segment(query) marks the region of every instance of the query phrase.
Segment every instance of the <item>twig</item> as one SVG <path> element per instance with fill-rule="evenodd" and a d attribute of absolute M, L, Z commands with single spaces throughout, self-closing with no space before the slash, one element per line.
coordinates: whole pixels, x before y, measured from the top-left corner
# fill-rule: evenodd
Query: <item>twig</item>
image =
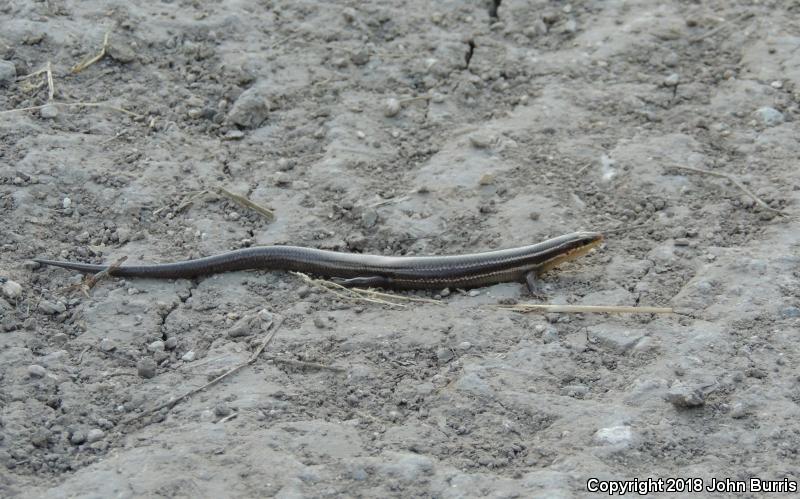
<path fill-rule="evenodd" d="M 99 61 L 106 55 L 107 51 L 108 43 L 109 39 L 110 31 L 107 31 L 104 37 L 103 45 L 100 50 L 97 54 L 82 61 L 71 68 L 71 73 L 76 74 L 82 71 L 93 64 Z"/>
<path fill-rule="evenodd" d="M 44 106 L 53 105 L 69 107 L 92 107 L 105 108 L 126 114 L 136 119 L 142 119 L 144 116 L 122 108 L 98 102 L 49 102 L 48 104 L 25 107 L 26 108 L 19 108 L 8 110 L 0 111 L 0 115 L 18 112 L 30 111 L 42 109 Z"/>
<path fill-rule="evenodd" d="M 123 262 L 127 260 L 127 256 L 123 256 L 109 266 L 104 270 L 88 277 L 82 285 L 82 290 L 87 297 L 89 297 L 88 291 L 92 289 L 96 285 L 99 280 L 109 277 L 114 270 L 118 269 Z"/>
<path fill-rule="evenodd" d="M 731 174 L 720 172 L 716 172 L 687 166 L 677 165 L 668 165 L 668 168 L 674 168 L 717 177 L 726 179 L 732 182 L 737 187 L 756 202 L 760 206 L 766 210 L 771 212 L 785 216 L 790 216 L 787 212 L 770 207 L 767 203 L 762 200 Z"/>
<path fill-rule="evenodd" d="M 143 412 L 124 421 L 126 423 L 131 423 L 144 417 L 162 410 L 163 409 L 171 409 L 184 400 L 216 384 L 247 366 L 251 365 L 256 362 L 260 355 L 271 342 L 274 338 L 283 321 L 283 316 L 277 316 L 277 319 L 272 323 L 270 332 L 265 335 L 264 339 L 258 349 L 244 362 L 236 366 L 198 388 L 193 389 L 176 398 Z"/>
<path fill-rule="evenodd" d="M 251 209 L 266 217 L 269 221 L 273 221 L 275 218 L 274 212 L 255 203 L 245 197 L 239 195 L 231 192 L 222 187 L 216 187 L 215 190 L 218 193 L 227 197 L 241 206 Z"/>
<path fill-rule="evenodd" d="M 497 305 L 496 307 L 500 309 L 524 313 L 536 312 L 545 313 L 644 313 L 674 313 L 672 308 L 653 307 L 641 306 L 643 307 L 619 306 L 593 306 L 571 305 L 535 304 L 523 304 L 512 305 Z"/>

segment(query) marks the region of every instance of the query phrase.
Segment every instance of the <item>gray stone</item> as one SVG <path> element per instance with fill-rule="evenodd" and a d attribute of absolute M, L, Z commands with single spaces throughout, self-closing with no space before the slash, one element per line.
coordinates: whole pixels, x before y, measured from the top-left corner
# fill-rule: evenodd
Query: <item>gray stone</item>
<path fill-rule="evenodd" d="M 195 352 L 190 350 L 191 351 L 186 352 L 181 358 L 184 362 L 191 362 L 195 360 L 196 356 Z"/>
<path fill-rule="evenodd" d="M 39 302 L 38 309 L 42 312 L 49 315 L 54 315 L 66 311 L 66 307 L 64 303 L 59 301 L 54 303 L 46 300 L 41 300 L 43 301 Z"/>
<path fill-rule="evenodd" d="M 178 338 L 176 336 L 172 336 L 165 341 L 164 345 L 165 349 L 170 350 L 174 350 L 177 346 L 178 342 Z"/>
<path fill-rule="evenodd" d="M 705 404 L 705 395 L 702 390 L 697 387 L 681 383 L 676 383 L 670 388 L 665 397 L 668 402 L 672 403 L 675 407 L 684 408 L 698 407 Z"/>
<path fill-rule="evenodd" d="M 101 440 L 105 437 L 105 432 L 98 428 L 93 428 L 87 433 L 86 440 L 88 443 L 92 443 L 97 442 Z"/>
<path fill-rule="evenodd" d="M 622 425 L 624 426 L 618 426 L 603 428 L 596 431 L 594 435 L 594 441 L 601 445 L 610 445 L 626 447 L 632 443 L 634 439 L 633 433 L 630 427 Z"/>
<path fill-rule="evenodd" d="M 75 430 L 70 437 L 70 443 L 74 445 L 79 445 L 85 443 L 87 439 L 86 433 L 81 430 Z"/>
<path fill-rule="evenodd" d="M 793 306 L 788 306 L 781 309 L 780 314 L 782 318 L 795 318 L 800 317 L 800 308 Z"/>
<path fill-rule="evenodd" d="M 672 73 L 664 79 L 663 84 L 664 86 L 669 87 L 675 87 L 679 84 L 680 80 L 680 76 L 676 73 Z"/>
<path fill-rule="evenodd" d="M 771 107 L 762 107 L 755 112 L 756 116 L 760 119 L 763 124 L 767 126 L 775 126 L 780 124 L 784 122 L 784 115 L 779 111 Z"/>
<path fill-rule="evenodd" d="M 596 343 L 605 348 L 620 354 L 625 353 L 636 345 L 644 336 L 643 332 L 635 330 L 623 329 L 606 326 L 591 326 L 588 331 L 588 337 L 590 341 Z"/>
<path fill-rule="evenodd" d="M 57 117 L 59 113 L 58 108 L 55 104 L 48 104 L 39 109 L 39 113 L 42 118 L 49 119 L 53 119 Z"/>
<path fill-rule="evenodd" d="M 12 62 L 5 60 L 0 60 L 0 86 L 7 86 L 13 83 L 17 75 L 15 66 Z"/>
<path fill-rule="evenodd" d="M 490 147 L 492 143 L 492 138 L 489 134 L 477 132 L 469 136 L 469 140 L 471 145 L 476 148 L 480 149 L 484 149 Z"/>
<path fill-rule="evenodd" d="M 449 362 L 454 358 L 454 354 L 451 349 L 447 348 L 441 348 L 436 351 L 437 360 L 439 364 L 445 364 Z"/>
<path fill-rule="evenodd" d="M 157 340 L 158 341 L 154 341 L 148 345 L 148 350 L 152 352 L 163 352 L 165 348 L 165 345 L 163 341 Z"/>
<path fill-rule="evenodd" d="M 116 348 L 112 341 L 108 338 L 104 338 L 100 343 L 99 347 L 101 351 L 108 352 L 112 351 Z"/>
<path fill-rule="evenodd" d="M 45 376 L 47 372 L 43 366 L 34 364 L 28 367 L 28 373 L 29 377 L 36 378 L 41 378 Z"/>
<path fill-rule="evenodd" d="M 216 405 L 214 411 L 216 416 L 221 417 L 225 417 L 231 414 L 232 413 L 232 409 L 228 406 L 225 404 L 220 404 Z"/>
<path fill-rule="evenodd" d="M 137 363 L 137 371 L 139 376 L 146 379 L 153 378 L 156 374 L 157 365 L 154 359 L 148 357 L 140 359 Z"/>
<path fill-rule="evenodd" d="M 6 280 L 2 285 L 2 292 L 8 299 L 13 300 L 17 300 L 22 294 L 22 286 L 18 283 L 11 280 Z"/>
<path fill-rule="evenodd" d="M 231 110 L 228 115 L 228 121 L 244 128 L 255 128 L 261 125 L 267 118 L 269 114 L 270 104 L 265 91 L 262 87 L 256 86 L 244 91 L 234 103 Z"/>

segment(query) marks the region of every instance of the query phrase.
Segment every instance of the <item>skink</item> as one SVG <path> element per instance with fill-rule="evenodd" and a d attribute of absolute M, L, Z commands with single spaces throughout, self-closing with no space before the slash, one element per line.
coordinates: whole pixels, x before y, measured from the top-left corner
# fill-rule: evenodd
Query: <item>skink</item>
<path fill-rule="evenodd" d="M 122 266 L 110 269 L 108 266 L 40 259 L 34 259 L 41 264 L 56 266 L 87 273 L 94 273 L 108 270 L 110 275 L 124 277 L 161 278 L 189 278 L 224 272 L 252 269 L 298 271 L 327 277 L 344 279 L 339 283 L 351 286 L 366 286 L 405 289 L 473 288 L 503 282 L 527 282 L 530 288 L 534 277 L 560 264 L 585 254 L 602 242 L 602 234 L 595 232 L 578 232 L 550 239 L 536 244 L 514 248 L 480 253 L 446 256 L 418 256 L 400 257 L 344 253 L 294 246 L 265 246 L 242 249 L 204 258 L 164 264 Z"/>

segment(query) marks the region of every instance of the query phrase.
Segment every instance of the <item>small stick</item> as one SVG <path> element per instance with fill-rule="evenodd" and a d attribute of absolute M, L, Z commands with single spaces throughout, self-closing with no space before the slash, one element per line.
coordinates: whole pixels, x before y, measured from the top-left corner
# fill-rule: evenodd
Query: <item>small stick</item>
<path fill-rule="evenodd" d="M 104 37 L 103 44 L 99 53 L 77 64 L 71 68 L 71 73 L 76 74 L 82 71 L 90 66 L 95 63 L 99 61 L 106 55 L 108 44 L 109 39 L 110 31 L 107 31 Z"/>
<path fill-rule="evenodd" d="M 241 206 L 252 209 L 265 217 L 271 222 L 275 219 L 274 211 L 261 206 L 244 197 L 231 192 L 222 187 L 216 187 L 215 189 L 217 193 L 224 195 Z"/>
<path fill-rule="evenodd" d="M 762 200 L 731 174 L 720 172 L 716 172 L 687 166 L 677 165 L 668 165 L 668 168 L 674 168 L 717 177 L 726 179 L 730 181 L 738 188 L 755 201 L 760 206 L 766 210 L 784 216 L 788 216 L 788 213 L 771 207 Z"/>
<path fill-rule="evenodd" d="M 641 306 L 643 307 L 619 306 L 593 306 L 571 305 L 535 304 L 518 304 L 516 305 L 497 305 L 498 309 L 508 310 L 523 313 L 535 312 L 548 313 L 649 313 L 657 314 L 662 313 L 675 313 L 672 308 L 653 307 Z"/>
<path fill-rule="evenodd" d="M 123 256 L 111 264 L 104 270 L 93 275 L 88 277 L 83 284 L 82 288 L 85 294 L 88 298 L 88 290 L 92 289 L 97 283 L 101 279 L 109 277 L 113 271 L 119 268 L 123 262 L 127 260 L 127 256 Z"/>
<path fill-rule="evenodd" d="M 184 400 L 214 385 L 245 367 L 251 365 L 256 362 L 260 355 L 271 342 L 274 338 L 283 321 L 283 317 L 278 316 L 277 320 L 271 325 L 271 332 L 267 334 L 258 349 L 244 362 L 236 366 L 198 388 L 193 389 L 180 396 L 141 413 L 123 422 L 127 423 L 131 423 L 144 417 L 164 409 L 171 409 Z"/>

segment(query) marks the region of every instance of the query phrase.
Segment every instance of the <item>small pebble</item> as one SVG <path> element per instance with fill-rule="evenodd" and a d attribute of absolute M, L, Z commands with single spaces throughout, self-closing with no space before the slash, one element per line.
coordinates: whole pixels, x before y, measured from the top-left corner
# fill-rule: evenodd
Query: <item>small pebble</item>
<path fill-rule="evenodd" d="M 690 243 L 688 239 L 683 238 L 679 238 L 674 241 L 674 245 L 677 246 L 689 246 Z"/>
<path fill-rule="evenodd" d="M 359 130 L 355 132 L 358 139 L 363 140 L 366 138 L 366 134 L 362 131 Z"/>
<path fill-rule="evenodd" d="M 762 107 L 755 112 L 756 116 L 760 119 L 763 124 L 767 126 L 775 126 L 780 124 L 784 122 L 784 115 L 779 111 L 771 107 Z"/>
<path fill-rule="evenodd" d="M 99 347 L 101 351 L 108 352 L 112 351 L 116 348 L 112 341 L 108 338 L 104 338 L 100 343 Z"/>
<path fill-rule="evenodd" d="M 140 359 L 137 363 L 137 371 L 139 376 L 146 379 L 153 378 L 156 374 L 157 365 L 154 359 L 148 357 Z"/>
<path fill-rule="evenodd" d="M 102 440 L 105 436 L 104 431 L 98 428 L 93 429 L 89 430 L 86 436 L 86 441 L 89 443 L 93 443 Z"/>
<path fill-rule="evenodd" d="M 190 350 L 191 351 L 186 352 L 181 358 L 183 361 L 187 362 L 191 362 L 195 360 L 196 356 L 195 352 Z"/>
<path fill-rule="evenodd" d="M 771 87 L 776 89 L 780 89 L 783 87 L 783 83 L 781 81 L 777 80 L 770 83 Z"/>
<path fill-rule="evenodd" d="M 558 341 L 559 337 L 558 332 L 555 327 L 547 327 L 542 335 L 542 341 L 545 343 L 550 343 Z"/>
<path fill-rule="evenodd" d="M 218 404 L 215 408 L 214 412 L 215 412 L 216 416 L 221 417 L 225 417 L 231 414 L 232 413 L 232 409 L 228 406 L 225 404 Z"/>
<path fill-rule="evenodd" d="M 666 395 L 666 400 L 671 403 L 676 407 L 681 408 L 699 407 L 705 404 L 705 396 L 699 389 L 682 383 L 675 383 L 669 390 Z"/>
<path fill-rule="evenodd" d="M 730 412 L 730 416 L 735 419 L 740 419 L 745 417 L 748 415 L 749 411 L 748 405 L 740 401 L 736 401 L 732 406 Z"/>
<path fill-rule="evenodd" d="M 75 430 L 70 437 L 70 442 L 74 445 L 78 445 L 82 444 L 86 442 L 87 438 L 86 434 L 81 430 Z"/>
<path fill-rule="evenodd" d="M 454 357 L 452 350 L 448 348 L 441 348 L 436 351 L 437 361 L 441 364 L 445 364 L 452 360 Z"/>
<path fill-rule="evenodd" d="M 471 349 L 472 345 L 470 342 L 466 341 L 460 343 L 457 347 L 458 351 L 465 352 Z"/>
<path fill-rule="evenodd" d="M 42 300 L 44 301 L 39 302 L 38 309 L 42 312 L 49 315 L 54 315 L 66 311 L 66 307 L 64 303 L 59 301 L 54 303 L 46 300 Z"/>
<path fill-rule="evenodd" d="M 58 115 L 58 109 L 56 105 L 52 104 L 48 104 L 40 108 L 39 112 L 41 117 L 47 119 L 55 119 Z"/>
<path fill-rule="evenodd" d="M 476 297 L 480 295 L 481 294 L 480 291 L 476 290 L 472 290 L 467 294 L 471 297 Z"/>
<path fill-rule="evenodd" d="M 15 300 L 21 296 L 22 292 L 22 286 L 18 283 L 11 280 L 6 280 L 2 285 L 2 292 L 8 299 Z"/>
<path fill-rule="evenodd" d="M 37 365 L 35 364 L 28 367 L 28 373 L 29 377 L 36 378 L 41 378 L 45 376 L 47 371 L 43 366 Z"/>
<path fill-rule="evenodd" d="M 472 146 L 476 148 L 482 149 L 490 147 L 493 138 L 489 135 L 484 133 L 475 133 L 469 136 L 469 140 Z"/>
<path fill-rule="evenodd" d="M 401 110 L 401 104 L 397 99 L 393 98 L 388 98 L 384 103 L 383 108 L 383 112 L 384 116 L 389 117 L 393 117 L 397 115 Z"/>
<path fill-rule="evenodd" d="M 602 428 L 595 433 L 594 438 L 595 442 L 604 445 L 627 445 L 631 443 L 633 439 L 633 434 L 630 427 L 626 426 L 614 426 L 616 427 Z"/>
<path fill-rule="evenodd" d="M 320 316 L 316 316 L 313 320 L 314 325 L 318 328 L 323 329 L 327 329 L 329 326 L 327 322 L 324 318 Z"/>
<path fill-rule="evenodd" d="M 445 288 L 438 294 L 442 297 L 446 297 L 450 295 L 451 293 L 452 292 L 448 289 L 450 288 Z"/>
<path fill-rule="evenodd" d="M 254 86 L 243 92 L 234 103 L 228 115 L 228 121 L 244 128 L 255 128 L 261 125 L 268 118 L 270 107 L 270 103 L 264 89 Z"/>
<path fill-rule="evenodd" d="M 164 345 L 165 349 L 170 350 L 172 350 L 176 348 L 178 343 L 178 339 L 176 336 L 172 336 L 165 341 Z"/>
<path fill-rule="evenodd" d="M 788 306 L 781 309 L 780 314 L 782 318 L 796 318 L 800 317 L 800 308 L 793 306 Z"/>
<path fill-rule="evenodd" d="M 165 345 L 163 341 L 157 340 L 158 341 L 154 341 L 148 345 L 148 350 L 152 352 L 157 352 L 164 351 L 165 347 Z"/>
<path fill-rule="evenodd" d="M 68 197 L 64 197 L 62 201 L 62 207 L 65 209 L 67 209 L 71 207 L 72 203 L 71 199 Z"/>
<path fill-rule="evenodd" d="M 4 60 L 0 60 L 0 86 L 4 86 L 9 85 L 14 82 L 17 75 L 15 65 L 10 61 Z"/>
<path fill-rule="evenodd" d="M 666 87 L 675 87 L 679 84 L 680 80 L 680 76 L 676 73 L 672 73 L 663 80 L 663 85 Z"/>

